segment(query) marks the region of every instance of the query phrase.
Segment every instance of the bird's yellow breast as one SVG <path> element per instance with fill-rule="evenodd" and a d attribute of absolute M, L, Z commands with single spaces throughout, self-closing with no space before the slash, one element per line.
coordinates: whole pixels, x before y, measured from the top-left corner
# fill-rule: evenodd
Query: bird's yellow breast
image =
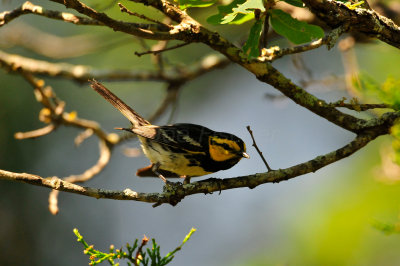
<path fill-rule="evenodd" d="M 144 153 L 149 160 L 154 164 L 159 164 L 161 169 L 169 171 L 175 173 L 180 176 L 188 176 L 192 177 L 205 175 L 211 173 L 204 170 L 201 166 L 197 165 L 193 165 L 193 162 L 192 162 L 184 156 L 184 153 L 175 153 L 165 149 L 165 147 L 161 144 L 146 138 L 138 136 Z M 198 152 L 204 154 L 206 153 Z M 193 154 L 193 152 L 190 153 Z"/>

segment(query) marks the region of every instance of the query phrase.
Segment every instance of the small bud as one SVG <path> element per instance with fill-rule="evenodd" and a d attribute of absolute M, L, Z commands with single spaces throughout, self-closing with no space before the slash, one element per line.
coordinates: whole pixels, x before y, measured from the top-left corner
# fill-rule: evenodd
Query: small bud
<path fill-rule="evenodd" d="M 44 80 L 40 79 L 36 81 L 38 82 L 35 84 L 39 87 L 43 87 L 45 83 Z"/>
<path fill-rule="evenodd" d="M 54 96 L 53 92 L 50 86 L 46 86 L 43 90 L 43 92 L 45 96 L 45 97 L 50 98 Z"/>
<path fill-rule="evenodd" d="M 149 240 L 145 234 L 142 240 L 142 244 L 143 246 L 147 244 Z"/>
<path fill-rule="evenodd" d="M 111 133 L 107 135 L 107 140 L 112 143 L 114 144 L 118 142 L 120 138 L 118 135 L 119 134 L 113 133 Z"/>
<path fill-rule="evenodd" d="M 45 123 L 50 123 L 51 121 L 51 110 L 48 108 L 42 108 L 39 113 L 39 120 Z"/>
<path fill-rule="evenodd" d="M 68 113 L 66 117 L 65 115 L 65 119 L 68 121 L 74 121 L 77 117 L 77 112 L 75 111 L 71 111 L 73 112 Z"/>

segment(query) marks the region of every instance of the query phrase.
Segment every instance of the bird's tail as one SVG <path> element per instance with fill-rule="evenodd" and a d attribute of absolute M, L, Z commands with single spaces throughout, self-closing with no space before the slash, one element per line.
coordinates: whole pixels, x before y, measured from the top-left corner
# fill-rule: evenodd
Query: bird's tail
<path fill-rule="evenodd" d="M 142 168 L 141 168 L 137 170 L 136 175 L 140 177 L 159 177 L 158 175 L 153 172 L 153 164 L 150 165 L 146 167 Z M 164 176 L 166 178 L 178 178 L 181 177 L 172 172 L 166 170 L 158 169 L 158 172 Z"/>
<path fill-rule="evenodd" d="M 116 108 L 131 122 L 134 127 L 138 127 L 148 125 L 152 124 L 151 123 L 143 118 L 130 107 L 127 105 L 120 99 L 99 82 L 93 79 L 93 80 L 89 81 L 91 82 L 91 87 Z"/>

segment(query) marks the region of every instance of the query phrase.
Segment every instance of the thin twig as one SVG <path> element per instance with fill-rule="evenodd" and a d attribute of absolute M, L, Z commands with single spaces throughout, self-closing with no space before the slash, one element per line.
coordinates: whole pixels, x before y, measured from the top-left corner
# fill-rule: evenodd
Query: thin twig
<path fill-rule="evenodd" d="M 49 194 L 48 203 L 49 204 L 48 206 L 49 210 L 52 215 L 57 215 L 59 211 L 58 204 L 58 196 L 60 191 L 58 190 L 53 189 Z"/>
<path fill-rule="evenodd" d="M 184 33 L 178 29 L 174 31 L 167 27 L 156 24 L 144 25 L 136 23 L 122 21 L 113 19 L 106 14 L 97 11 L 78 0 L 50 0 L 50 1 L 59 3 L 66 6 L 68 8 L 72 8 L 80 13 L 85 15 L 91 18 L 101 22 L 106 26 L 116 31 L 122 32 L 139 37 L 155 40 L 168 40 L 183 39 Z"/>
<path fill-rule="evenodd" d="M 168 25 L 156 20 L 150 18 L 142 14 L 141 14 L 134 12 L 131 11 L 126 8 L 123 4 L 119 3 L 118 4 L 119 8 L 120 6 L 120 11 L 123 12 L 124 12 L 130 15 L 135 16 L 148 21 L 164 26 L 167 28 L 173 28 L 172 26 Z"/>
<path fill-rule="evenodd" d="M 137 52 L 136 50 L 135 55 L 137 55 L 139 57 L 143 55 L 150 54 L 154 54 L 154 55 L 167 51 L 179 48 L 191 44 L 189 43 L 183 43 L 173 46 L 163 49 L 150 51 L 141 52 Z"/>
<path fill-rule="evenodd" d="M 252 146 L 255 147 L 255 148 L 263 161 L 266 166 L 268 170 L 268 172 L 273 171 L 269 166 L 261 151 L 260 150 L 257 145 L 254 137 L 253 134 L 252 129 L 251 131 L 250 126 L 248 126 L 246 127 L 253 141 L 253 142 Z"/>
<path fill-rule="evenodd" d="M 84 182 L 89 180 L 102 171 L 109 162 L 111 157 L 111 150 L 113 146 L 119 142 L 122 138 L 114 138 L 114 139 L 105 133 L 96 122 L 82 119 L 76 117 L 76 112 L 68 113 L 64 112 L 65 103 L 57 98 L 50 86 L 45 87 L 44 81 L 36 78 L 31 73 L 19 70 L 19 72 L 30 84 L 34 89 L 35 95 L 38 101 L 45 107 L 44 110 L 48 110 L 48 114 L 42 120 L 44 121 L 49 120 L 50 125 L 42 129 L 24 133 L 17 133 L 15 137 L 22 138 L 44 135 L 49 133 L 55 129 L 58 125 L 73 126 L 84 129 L 84 133 L 80 134 L 78 138 L 78 143 L 82 142 L 85 138 L 90 137 L 93 133 L 97 135 L 99 139 L 99 151 L 100 155 L 97 163 L 88 169 L 83 174 L 77 175 L 72 175 L 64 178 L 65 181 L 71 183 Z M 49 196 L 49 210 L 54 215 L 58 213 L 58 191 L 53 190 Z"/>
<path fill-rule="evenodd" d="M 31 2 L 27 1 L 19 7 L 11 11 L 7 11 L 0 13 L 0 27 L 8 23 L 14 19 L 22 15 L 27 14 L 33 14 L 43 16 L 48 18 L 60 20 L 71 23 L 81 25 L 104 25 L 102 22 L 92 19 L 75 15 L 71 13 L 62 12 L 44 9 L 43 7 L 36 5 L 32 4 Z"/>
<path fill-rule="evenodd" d="M 21 140 L 24 139 L 33 138 L 37 138 L 46 135 L 50 133 L 55 129 L 56 129 L 56 125 L 54 124 L 50 124 L 42 128 L 26 132 L 17 132 L 14 134 L 14 138 Z"/>
<path fill-rule="evenodd" d="M 347 31 L 348 25 L 343 25 L 333 30 L 324 37 L 322 38 L 307 44 L 282 49 L 277 46 L 262 50 L 262 55 L 266 60 L 271 61 L 275 60 L 282 57 L 286 55 L 292 54 L 299 53 L 315 49 L 320 47 L 323 45 L 327 45 L 328 49 L 332 48 L 342 34 Z"/>
<path fill-rule="evenodd" d="M 138 265 L 137 262 L 140 258 L 141 256 L 143 259 L 142 251 L 143 247 L 147 244 L 149 240 L 145 234 L 144 236 L 139 247 L 138 247 L 134 261 L 135 265 Z"/>
<path fill-rule="evenodd" d="M 372 109 L 394 109 L 394 107 L 388 104 L 380 103 L 382 104 L 364 104 L 340 103 L 335 103 L 337 102 L 328 104 L 330 108 L 331 107 L 341 107 L 346 108 L 350 110 L 359 111 L 364 111 Z"/>
<path fill-rule="evenodd" d="M 84 83 L 93 78 L 104 81 L 146 81 L 169 82 L 173 82 L 179 79 L 189 81 L 214 70 L 219 68 L 223 68 L 227 66 L 231 63 L 227 58 L 213 54 L 204 56 L 199 62 L 195 62 L 189 65 L 173 67 L 172 70 L 162 74 L 158 71 L 136 70 L 108 70 L 94 69 L 85 65 L 75 65 L 67 63 L 51 63 L 46 61 L 33 59 L 14 54 L 11 54 L 0 51 L 0 67 L 4 68 L 10 71 L 22 71 L 29 72 L 33 74 L 42 75 L 50 77 L 56 77 L 74 80 L 78 82 Z"/>
<path fill-rule="evenodd" d="M 89 128 L 85 130 L 80 133 L 74 140 L 75 147 L 76 146 L 81 146 L 79 145 L 83 143 L 83 141 L 84 141 L 93 135 L 93 129 Z"/>

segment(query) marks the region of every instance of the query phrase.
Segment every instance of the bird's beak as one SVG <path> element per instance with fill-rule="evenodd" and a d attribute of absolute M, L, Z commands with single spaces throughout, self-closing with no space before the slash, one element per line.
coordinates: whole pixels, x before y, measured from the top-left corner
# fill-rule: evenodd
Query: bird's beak
<path fill-rule="evenodd" d="M 247 153 L 243 152 L 242 155 L 243 157 L 249 159 L 250 157 Z"/>
<path fill-rule="evenodd" d="M 117 130 L 122 130 L 130 132 L 132 132 L 131 129 L 127 128 L 113 128 Z"/>

